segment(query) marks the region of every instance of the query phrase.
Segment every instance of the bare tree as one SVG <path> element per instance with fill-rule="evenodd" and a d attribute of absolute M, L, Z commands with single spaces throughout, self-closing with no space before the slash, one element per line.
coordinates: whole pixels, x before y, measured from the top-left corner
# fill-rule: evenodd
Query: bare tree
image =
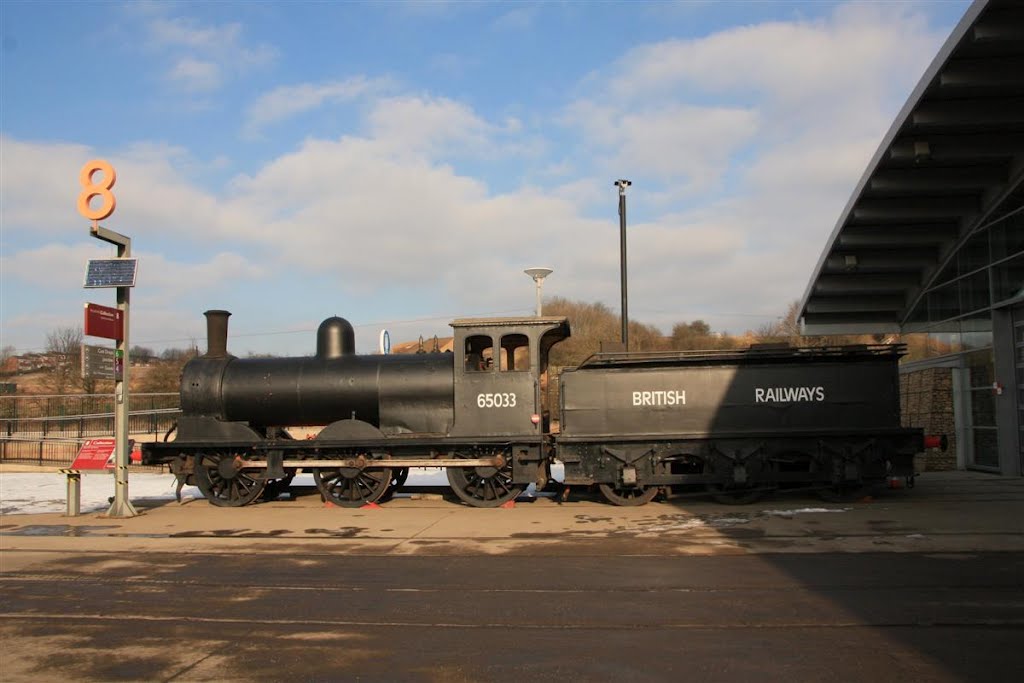
<path fill-rule="evenodd" d="M 0 348 L 0 374 L 7 373 L 8 371 L 6 367 L 11 359 L 15 356 L 16 350 L 14 346 L 8 345 Z"/>
<path fill-rule="evenodd" d="M 798 301 L 793 301 L 789 306 L 785 315 L 774 322 L 762 326 L 754 333 L 759 342 L 785 342 L 792 346 L 835 346 L 853 344 L 888 343 L 895 340 L 886 335 L 804 335 L 799 316 L 800 310 Z"/>
<path fill-rule="evenodd" d="M 141 380 L 139 386 L 140 391 L 156 393 L 179 391 L 182 372 L 184 365 L 190 360 L 199 355 L 197 350 L 194 346 L 191 350 L 171 349 L 164 352 L 162 359 L 153 361 L 148 370 Z"/>
<path fill-rule="evenodd" d="M 46 351 L 51 360 L 51 364 L 46 373 L 45 383 L 49 390 L 57 394 L 63 394 L 76 385 L 81 371 L 81 348 L 83 340 L 83 332 L 81 327 L 59 327 L 47 333 L 46 342 Z"/>

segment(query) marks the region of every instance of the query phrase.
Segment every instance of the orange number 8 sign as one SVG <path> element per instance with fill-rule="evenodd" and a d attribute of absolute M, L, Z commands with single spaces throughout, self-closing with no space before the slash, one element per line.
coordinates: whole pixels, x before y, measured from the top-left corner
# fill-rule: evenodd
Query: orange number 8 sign
<path fill-rule="evenodd" d="M 116 201 L 111 189 L 114 185 L 116 180 L 116 173 L 111 164 L 103 160 L 91 160 L 84 165 L 80 172 L 79 182 L 83 189 L 78 197 L 77 206 L 78 212 L 86 218 L 93 221 L 103 220 L 112 214 L 116 205 Z M 98 207 L 92 209 L 90 202 L 95 197 L 99 197 L 102 201 Z M 102 181 L 98 183 L 93 182 L 93 175 L 98 172 L 102 173 Z"/>

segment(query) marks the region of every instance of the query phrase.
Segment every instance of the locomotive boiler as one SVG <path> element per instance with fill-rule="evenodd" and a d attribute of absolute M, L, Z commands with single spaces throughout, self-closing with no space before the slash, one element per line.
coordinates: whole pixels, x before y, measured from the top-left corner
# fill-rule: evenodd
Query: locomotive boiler
<path fill-rule="evenodd" d="M 208 351 L 185 366 L 181 386 L 181 415 L 174 440 L 143 445 L 143 463 L 168 465 L 182 483 L 194 482 L 213 505 L 246 505 L 287 485 L 298 470 L 311 471 L 324 500 L 350 508 L 379 500 L 402 485 L 410 467 L 444 467 L 454 494 L 470 505 L 491 508 L 515 499 L 530 482 L 545 487 L 555 458 L 565 465 L 565 486 L 597 486 L 608 501 L 620 505 L 645 504 L 663 491 L 707 493 L 724 502 L 745 504 L 775 490 L 804 488 L 832 500 L 856 497 L 890 477 L 913 477 L 913 456 L 925 448 L 922 431 L 900 426 L 897 360 L 904 351 L 899 344 L 817 348 L 754 348 L 736 351 L 598 354 L 559 375 L 558 405 L 546 405 L 543 389 L 551 348 L 571 334 L 567 319 L 559 317 L 474 318 L 454 320 L 454 352 L 405 355 L 356 355 L 352 327 L 340 317 L 327 318 L 317 330 L 315 355 L 291 358 L 237 358 L 227 353 L 227 311 L 207 311 Z M 293 440 L 288 427 L 322 427 L 313 440 Z"/>

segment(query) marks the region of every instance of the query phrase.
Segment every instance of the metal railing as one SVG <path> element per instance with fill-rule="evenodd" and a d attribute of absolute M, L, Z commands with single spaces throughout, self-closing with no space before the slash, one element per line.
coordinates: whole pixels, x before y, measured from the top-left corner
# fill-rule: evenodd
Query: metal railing
<path fill-rule="evenodd" d="M 86 394 L 82 395 L 21 395 L 0 397 L 0 437 L 15 438 L 80 438 L 113 434 L 114 397 L 109 394 Z M 132 433 L 145 433 L 157 435 L 170 428 L 179 412 L 179 396 L 176 392 L 175 393 L 132 394 L 128 429 Z"/>
<path fill-rule="evenodd" d="M 34 395 L 30 394 L 12 395 L 0 395 L 0 419 L 16 419 L 50 417 L 60 417 L 114 413 L 114 397 L 111 393 L 95 394 Z M 140 411 L 179 407 L 179 393 L 132 393 L 130 398 L 131 408 Z"/>
<path fill-rule="evenodd" d="M 27 439 L 0 437 L 0 462 L 11 463 L 32 463 L 40 465 L 54 465 L 63 466 L 70 465 L 79 451 L 84 440 L 76 439 Z"/>
<path fill-rule="evenodd" d="M 0 396 L 0 462 L 34 463 L 41 465 L 68 465 L 73 461 L 84 441 L 91 438 L 113 437 L 114 433 L 114 399 L 110 394 L 95 395 L 36 395 Z M 128 424 L 129 437 L 138 440 L 159 440 L 176 422 L 181 411 L 178 406 L 179 396 L 176 392 L 156 394 L 132 394 Z"/>
<path fill-rule="evenodd" d="M 68 467 L 74 461 L 86 439 L 70 438 L 53 438 L 41 439 L 0 437 L 0 463 L 60 467 Z M 166 471 L 166 466 L 144 466 L 133 464 L 132 469 L 155 472 Z"/>
<path fill-rule="evenodd" d="M 14 439 L 80 438 L 106 436 L 114 434 L 114 413 L 100 413 L 57 417 L 45 417 L 10 419 L 0 419 L 0 437 Z M 167 431 L 176 421 L 181 411 L 177 408 L 130 411 L 129 416 L 129 434 L 148 434 L 158 437 Z"/>

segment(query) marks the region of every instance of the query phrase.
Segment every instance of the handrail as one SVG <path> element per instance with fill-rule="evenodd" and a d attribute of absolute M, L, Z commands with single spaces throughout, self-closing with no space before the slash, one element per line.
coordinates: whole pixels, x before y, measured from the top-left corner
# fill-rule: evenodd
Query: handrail
<path fill-rule="evenodd" d="M 579 368 L 598 366 L 612 364 L 645 364 L 676 361 L 733 360 L 739 361 L 756 359 L 833 358 L 903 356 L 906 352 L 906 344 L 868 344 L 837 346 L 805 347 L 793 347 L 767 344 L 762 346 L 754 346 L 744 349 L 669 351 L 600 352 L 590 356 L 580 363 Z"/>
<path fill-rule="evenodd" d="M 16 417 L 6 418 L 0 417 L 0 421 L 32 422 L 43 421 L 75 421 L 89 419 L 97 419 L 114 418 L 114 412 L 59 416 L 27 417 L 26 418 Z M 133 411 L 129 411 L 129 416 L 140 416 L 158 414 L 174 414 L 182 412 L 180 408 L 161 408 L 157 409 L 153 409 Z"/>

